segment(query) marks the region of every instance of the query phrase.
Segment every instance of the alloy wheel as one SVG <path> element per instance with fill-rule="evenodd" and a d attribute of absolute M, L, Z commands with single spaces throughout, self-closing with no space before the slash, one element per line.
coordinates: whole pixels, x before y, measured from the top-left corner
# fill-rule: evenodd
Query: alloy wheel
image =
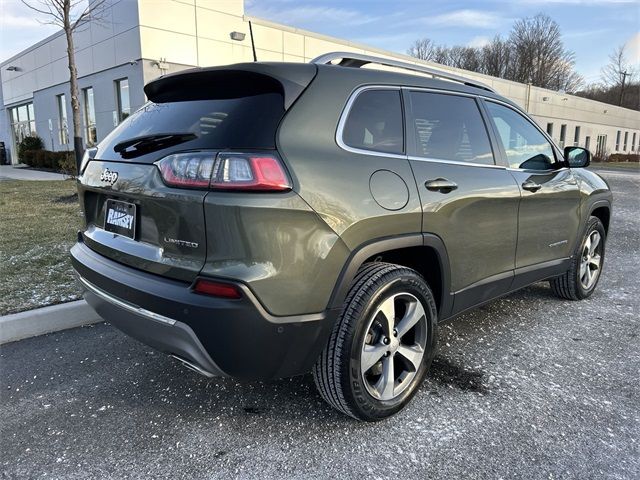
<path fill-rule="evenodd" d="M 589 290 L 596 282 L 600 273 L 602 258 L 602 239 L 600 233 L 597 231 L 592 231 L 588 236 L 584 243 L 581 255 L 579 274 L 579 279 L 582 286 L 585 290 Z"/>
<path fill-rule="evenodd" d="M 378 400 L 392 400 L 401 394 L 412 383 L 423 361 L 428 333 L 426 315 L 422 304 L 414 295 L 407 293 L 398 293 L 385 298 L 370 319 L 361 349 L 361 375 L 368 393 Z"/>

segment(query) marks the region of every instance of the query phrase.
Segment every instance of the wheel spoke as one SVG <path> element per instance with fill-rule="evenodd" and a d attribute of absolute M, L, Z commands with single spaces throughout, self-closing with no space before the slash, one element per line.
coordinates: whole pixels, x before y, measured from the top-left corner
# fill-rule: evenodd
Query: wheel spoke
<path fill-rule="evenodd" d="M 597 254 L 595 254 L 591 257 L 590 261 L 590 265 L 592 265 L 596 267 L 596 269 L 599 269 L 600 268 L 601 256 Z"/>
<path fill-rule="evenodd" d="M 587 266 L 587 262 L 582 262 L 580 266 L 580 277 L 581 281 L 584 281 L 584 279 L 588 265 Z"/>
<path fill-rule="evenodd" d="M 597 232 L 593 232 L 589 239 L 589 252 L 592 256 L 593 255 L 597 247 L 600 242 L 601 238 L 600 234 Z"/>
<path fill-rule="evenodd" d="M 393 336 L 393 331 L 395 327 L 395 297 L 390 297 L 381 304 L 379 308 L 379 313 L 381 313 L 384 318 L 384 322 L 381 322 L 385 330 L 385 334 L 389 337 Z"/>
<path fill-rule="evenodd" d="M 361 364 L 362 372 L 365 373 L 379 361 L 387 350 L 387 347 L 384 345 L 365 345 L 363 351 L 361 358 Z"/>
<path fill-rule="evenodd" d="M 584 255 L 588 254 L 591 250 L 591 236 L 588 236 L 585 242 L 583 255 Z"/>
<path fill-rule="evenodd" d="M 411 301 L 408 305 L 404 316 L 399 322 L 397 328 L 398 338 L 401 338 L 417 324 L 425 315 L 425 313 L 421 302 L 417 301 Z"/>
<path fill-rule="evenodd" d="M 382 374 L 375 386 L 376 391 L 379 393 L 381 399 L 391 399 L 394 395 L 395 380 L 394 371 L 394 356 L 388 356 L 383 361 L 383 369 Z"/>
<path fill-rule="evenodd" d="M 409 346 L 401 344 L 398 348 L 397 353 L 409 361 L 413 368 L 413 371 L 417 371 L 422 361 L 424 353 L 423 349 L 418 345 Z"/>
<path fill-rule="evenodd" d="M 591 269 L 587 266 L 586 271 L 586 280 L 587 280 L 585 285 L 588 289 L 590 287 L 592 279 L 592 273 Z"/>

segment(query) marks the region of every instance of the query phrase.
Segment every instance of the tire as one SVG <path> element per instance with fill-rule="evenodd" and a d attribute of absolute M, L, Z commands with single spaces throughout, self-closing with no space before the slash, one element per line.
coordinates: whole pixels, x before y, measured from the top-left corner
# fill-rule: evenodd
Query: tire
<path fill-rule="evenodd" d="M 376 262 L 363 265 L 358 272 L 347 295 L 342 312 L 333 329 L 327 345 L 316 362 L 313 371 L 314 380 L 322 398 L 333 407 L 347 415 L 362 421 L 379 421 L 396 413 L 408 404 L 422 382 L 431 364 L 436 350 L 437 334 L 437 310 L 432 292 L 422 277 L 412 269 L 392 264 Z"/>
<path fill-rule="evenodd" d="M 585 233 L 580 241 L 571 261 L 569 269 L 561 276 L 551 279 L 550 283 L 553 293 L 560 298 L 571 300 L 580 300 L 588 298 L 595 291 L 601 275 L 604 264 L 605 254 L 606 233 L 602 222 L 597 217 L 591 216 L 588 221 Z M 596 246 L 594 238 L 599 238 Z M 597 270 L 594 269 L 597 264 Z"/>

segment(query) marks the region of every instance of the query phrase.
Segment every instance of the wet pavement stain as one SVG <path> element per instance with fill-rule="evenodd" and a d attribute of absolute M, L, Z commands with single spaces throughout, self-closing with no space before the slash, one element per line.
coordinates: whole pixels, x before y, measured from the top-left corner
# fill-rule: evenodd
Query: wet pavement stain
<path fill-rule="evenodd" d="M 463 391 L 469 391 L 481 393 L 488 393 L 488 388 L 481 382 L 485 372 L 467 370 L 459 366 L 452 363 L 447 359 L 442 357 L 436 357 L 433 361 L 429 373 L 429 377 L 441 384 L 446 386 L 455 387 Z"/>

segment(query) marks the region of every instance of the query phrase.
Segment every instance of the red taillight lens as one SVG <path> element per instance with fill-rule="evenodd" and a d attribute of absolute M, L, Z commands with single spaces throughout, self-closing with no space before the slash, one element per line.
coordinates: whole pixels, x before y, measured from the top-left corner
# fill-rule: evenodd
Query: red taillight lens
<path fill-rule="evenodd" d="M 164 183 L 170 186 L 186 188 L 206 188 L 242 191 L 286 191 L 292 188 L 284 167 L 277 155 L 270 153 L 220 153 L 204 152 L 186 152 L 169 155 L 156 163 L 162 176 Z"/>
<path fill-rule="evenodd" d="M 170 155 L 157 162 L 159 168 L 164 182 L 170 186 L 193 188 L 208 188 L 214 164 L 215 156 L 209 152 L 190 152 Z"/>
<path fill-rule="evenodd" d="M 198 293 L 219 297 L 231 299 L 238 299 L 242 296 L 239 288 L 234 285 L 205 279 L 198 279 L 194 286 L 194 291 Z"/>
<path fill-rule="evenodd" d="M 291 185 L 284 168 L 278 157 L 272 154 L 262 154 L 220 153 L 216 159 L 210 186 L 215 189 L 263 191 L 285 191 L 291 189 Z"/>

